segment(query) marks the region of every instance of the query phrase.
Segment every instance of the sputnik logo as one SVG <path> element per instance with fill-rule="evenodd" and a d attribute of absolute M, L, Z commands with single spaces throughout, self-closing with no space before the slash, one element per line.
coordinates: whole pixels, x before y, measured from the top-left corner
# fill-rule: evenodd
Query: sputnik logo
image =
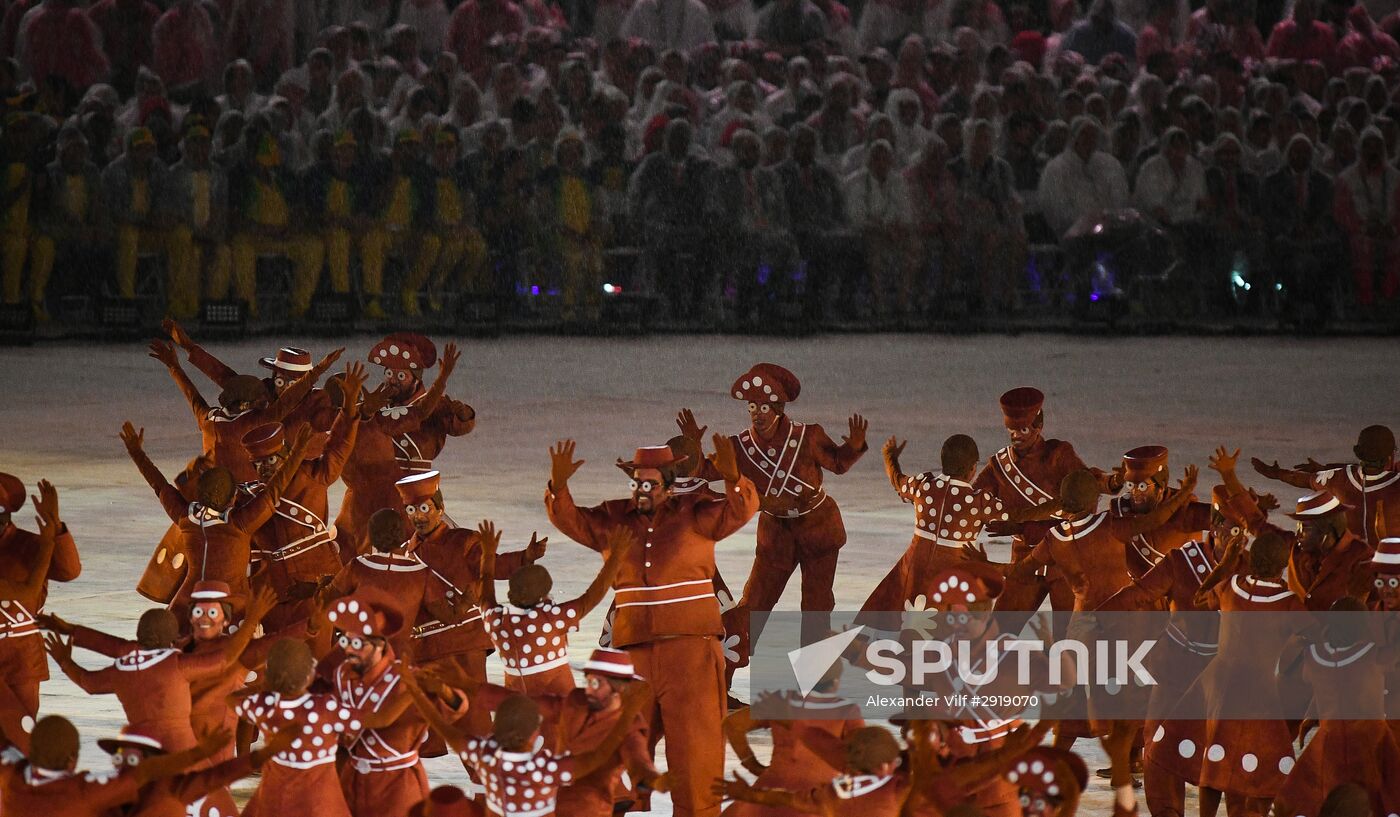
<path fill-rule="evenodd" d="M 855 639 L 865 628 L 863 624 L 853 628 L 787 652 L 789 662 L 793 670 L 801 695 L 806 696 L 812 691 Z"/>

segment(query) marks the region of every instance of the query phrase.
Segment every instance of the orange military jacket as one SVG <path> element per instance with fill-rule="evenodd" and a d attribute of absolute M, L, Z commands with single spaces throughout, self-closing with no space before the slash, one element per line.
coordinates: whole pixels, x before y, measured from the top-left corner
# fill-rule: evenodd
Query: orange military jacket
<path fill-rule="evenodd" d="M 630 529 L 637 543 L 622 565 L 613 586 L 617 612 L 612 631 L 612 642 L 619 649 L 671 636 L 719 636 L 724 633 L 718 601 L 714 597 L 715 544 L 744 526 L 759 509 L 759 497 L 752 481 L 741 475 L 737 483 L 726 482 L 723 498 L 713 499 L 697 493 L 674 496 L 651 514 L 640 513 L 631 499 L 611 500 L 590 508 L 578 508 L 566 486 L 557 490 L 551 485 L 546 489 L 545 504 L 549 519 L 565 536 L 606 556 L 607 533 L 620 526 Z"/>

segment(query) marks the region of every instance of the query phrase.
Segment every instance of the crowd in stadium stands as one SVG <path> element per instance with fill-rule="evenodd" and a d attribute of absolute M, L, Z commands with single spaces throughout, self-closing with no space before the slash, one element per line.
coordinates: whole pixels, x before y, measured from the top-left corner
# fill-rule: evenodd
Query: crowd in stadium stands
<path fill-rule="evenodd" d="M 1193 11 L 1184 0 L 1005 0 L 767 0 L 98 0 L 1 0 L 0 77 L 3 135 L 0 223 L 4 303 L 29 306 L 42 322 L 61 293 L 133 298 L 145 277 L 156 276 L 170 317 L 195 317 L 203 300 L 242 299 L 258 315 L 258 264 L 279 257 L 287 272 L 290 317 L 304 315 L 318 293 L 353 293 L 368 320 L 445 310 L 464 295 L 556 294 L 565 321 L 596 321 L 607 289 L 658 295 L 674 318 L 750 322 L 781 301 L 813 321 L 898 319 L 958 306 L 1000 316 L 1025 307 L 1028 273 L 1050 256 L 1067 277 L 1100 266 L 1121 223 L 1163 238 L 1205 310 L 1226 309 L 1244 264 L 1256 284 L 1335 300 L 1339 314 L 1388 318 L 1400 293 L 1399 1 L 1211 0 Z"/>

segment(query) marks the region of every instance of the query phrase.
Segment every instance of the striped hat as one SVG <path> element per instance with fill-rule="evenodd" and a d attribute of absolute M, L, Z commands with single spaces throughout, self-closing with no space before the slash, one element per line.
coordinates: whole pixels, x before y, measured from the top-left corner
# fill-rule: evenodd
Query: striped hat
<path fill-rule="evenodd" d="M 1317 519 L 1339 511 L 1349 510 L 1350 506 L 1343 504 L 1337 496 L 1324 491 L 1320 491 L 1299 498 L 1296 502 L 1295 511 L 1286 515 L 1296 520 L 1304 521 Z"/>
<path fill-rule="evenodd" d="M 583 674 L 592 674 L 625 680 L 643 680 L 636 673 L 630 654 L 623 650 L 607 648 L 597 648 L 592 653 L 582 669 Z"/>

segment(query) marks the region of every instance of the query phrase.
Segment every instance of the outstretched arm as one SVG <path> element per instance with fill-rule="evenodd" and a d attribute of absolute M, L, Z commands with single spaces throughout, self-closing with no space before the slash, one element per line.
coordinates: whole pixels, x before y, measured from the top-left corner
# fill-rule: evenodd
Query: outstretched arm
<path fill-rule="evenodd" d="M 113 670 L 91 671 L 79 666 L 72 658 L 72 640 L 49 634 L 44 636 L 44 646 L 59 668 L 78 686 L 90 694 L 107 694 L 115 691 L 110 676 Z"/>
<path fill-rule="evenodd" d="M 270 413 L 273 420 L 281 421 L 304 399 L 318 380 L 339 358 L 344 351 L 343 347 L 330 353 L 308 372 L 285 389 L 273 402 L 270 407 Z"/>
<path fill-rule="evenodd" d="M 1239 537 L 1228 541 L 1226 550 L 1215 567 L 1205 577 L 1193 597 L 1193 603 L 1198 607 L 1207 607 L 1210 599 L 1210 595 L 1219 584 L 1240 571 L 1241 561 L 1244 545 L 1244 537 Z"/>
<path fill-rule="evenodd" d="M 402 667 L 402 683 L 413 703 L 432 729 L 440 734 L 448 746 L 459 752 L 466 750 L 468 736 L 445 718 L 436 705 L 427 695 L 418 682 L 415 669 L 405 663 Z"/>
<path fill-rule="evenodd" d="M 448 343 L 445 347 L 439 366 L 439 372 L 432 385 L 422 399 L 411 408 L 411 415 L 420 421 L 425 420 L 435 412 L 445 392 L 447 383 L 461 356 L 460 352 L 455 343 Z"/>
<path fill-rule="evenodd" d="M 42 628 L 58 635 L 72 638 L 74 646 L 113 658 L 117 658 L 139 647 L 138 642 L 119 638 L 98 630 L 69 622 L 54 614 L 45 612 L 34 616 Z"/>
<path fill-rule="evenodd" d="M 211 407 L 182 368 L 174 348 L 168 342 L 156 340 L 148 345 L 148 356 L 163 363 L 186 399 L 198 423 L 203 422 Z"/>
<path fill-rule="evenodd" d="M 162 326 L 173 342 L 187 353 L 188 362 L 222 389 L 231 378 L 235 377 L 238 373 L 201 347 L 186 333 L 181 325 L 172 319 L 167 319 L 162 322 Z"/>
<path fill-rule="evenodd" d="M 566 536 L 592 550 L 601 552 L 604 548 L 606 533 L 610 526 L 606 511 L 601 508 L 579 508 L 575 502 L 568 487 L 569 478 L 584 464 L 585 460 L 573 460 L 577 444 L 572 440 L 561 440 L 549 449 L 551 461 L 551 477 L 545 493 L 545 504 L 548 517 L 558 530 Z"/>
<path fill-rule="evenodd" d="M 1283 468 L 1278 462 L 1268 463 L 1254 456 L 1250 461 L 1255 471 L 1265 478 L 1278 481 L 1303 490 L 1308 490 L 1312 488 L 1315 474 L 1309 471 Z"/>
<path fill-rule="evenodd" d="M 196 746 L 188 750 L 149 757 L 137 766 L 133 774 L 139 775 L 143 784 L 177 775 L 213 756 L 233 739 L 233 732 L 226 728 L 220 728 L 201 736 Z"/>
<path fill-rule="evenodd" d="M 290 484 L 304 460 L 313 433 L 309 425 L 304 425 L 299 428 L 290 448 L 289 455 L 272 479 L 268 481 L 265 487 L 265 493 L 274 505 L 277 500 Z"/>
<path fill-rule="evenodd" d="M 899 441 L 896 436 L 891 436 L 884 444 L 882 448 L 882 454 L 885 467 L 885 472 L 889 481 L 896 491 L 900 491 L 906 477 L 900 467 L 899 459 L 908 441 Z"/>
<path fill-rule="evenodd" d="M 824 469 L 834 474 L 842 474 L 849 470 L 867 450 L 866 436 L 868 429 L 868 421 L 859 414 L 853 414 L 848 421 L 848 434 L 843 436 L 841 445 L 835 444 L 821 427 L 809 427 L 809 438 L 811 442 L 811 450 L 818 464 Z"/>
<path fill-rule="evenodd" d="M 382 729 L 390 726 L 400 719 L 410 708 L 414 707 L 415 702 L 411 694 L 396 695 L 387 705 L 377 711 L 362 711 L 360 719 L 366 729 Z"/>
<path fill-rule="evenodd" d="M 188 504 L 178 490 L 172 486 L 143 450 L 144 428 L 138 430 L 128 421 L 123 424 L 120 435 L 131 459 L 144 479 L 156 494 L 168 516 L 173 522 L 183 518 L 188 508 Z"/>
<path fill-rule="evenodd" d="M 35 556 L 32 568 L 23 580 L 0 579 L 0 597 L 29 603 L 39 595 L 47 578 L 49 568 L 56 546 L 56 520 L 39 515 L 35 517 L 39 530 L 39 548 Z M 36 506 L 39 500 L 35 497 Z"/>
<path fill-rule="evenodd" d="M 748 733 L 760 728 L 762 722 L 753 719 L 750 707 L 742 707 L 730 713 L 724 720 L 722 726 L 724 737 L 745 769 L 755 775 L 761 774 L 767 767 L 757 760 L 748 739 Z"/>
<path fill-rule="evenodd" d="M 479 538 L 481 543 L 481 561 L 478 572 L 478 583 L 476 587 L 465 588 L 464 592 L 473 594 L 483 611 L 497 606 L 495 584 L 496 558 L 501 539 L 501 533 L 490 520 L 483 520 L 478 527 Z"/>
<path fill-rule="evenodd" d="M 224 661 L 221 670 L 225 672 L 241 665 L 243 655 L 253 640 L 256 633 L 264 618 L 277 604 L 277 595 L 269 586 L 264 586 L 257 590 L 247 607 L 244 619 L 236 633 L 226 639 L 221 651 Z"/>
<path fill-rule="evenodd" d="M 823 804 L 821 794 L 829 785 L 819 787 L 807 792 L 797 792 L 781 789 L 772 789 L 756 787 L 736 777 L 731 780 L 717 779 L 712 786 L 712 791 L 716 796 L 773 808 L 785 808 L 820 815 L 826 815 L 830 812 Z"/>
<path fill-rule="evenodd" d="M 578 614 L 581 619 L 598 606 L 614 583 L 623 562 L 635 546 L 636 540 L 629 528 L 618 527 L 609 532 L 607 542 L 607 556 L 601 569 L 587 589 L 577 600 L 579 608 Z"/>

